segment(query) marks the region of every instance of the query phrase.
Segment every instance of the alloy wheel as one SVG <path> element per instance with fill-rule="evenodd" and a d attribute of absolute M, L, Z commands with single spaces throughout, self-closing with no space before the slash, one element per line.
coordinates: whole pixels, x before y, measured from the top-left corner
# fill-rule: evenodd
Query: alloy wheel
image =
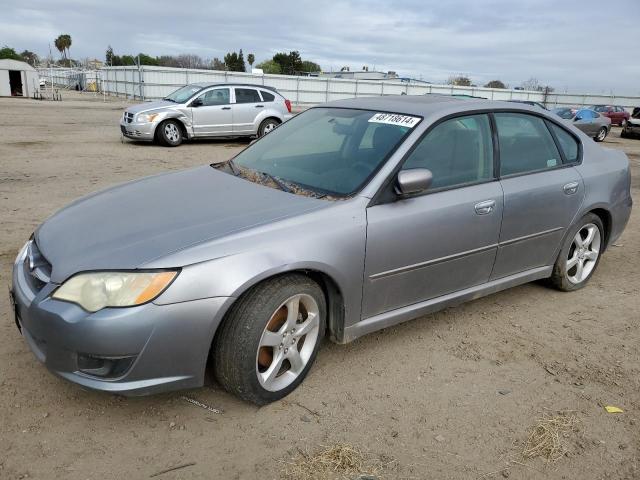
<path fill-rule="evenodd" d="M 279 391 L 292 384 L 305 369 L 312 355 L 319 338 L 320 314 L 318 305 L 314 298 L 307 294 L 298 294 L 287 299 L 278 307 L 269 320 L 262 334 L 256 357 L 256 372 L 260 385 L 268 391 Z"/>
<path fill-rule="evenodd" d="M 167 139 L 173 143 L 177 142 L 178 141 L 180 137 L 180 131 L 179 133 L 178 128 L 175 124 L 171 123 L 167 123 L 164 128 L 164 132 Z"/>
<path fill-rule="evenodd" d="M 276 128 L 276 124 L 272 122 L 270 122 L 266 124 L 263 129 L 263 135 L 265 135 L 269 133 L 275 129 Z"/>
<path fill-rule="evenodd" d="M 605 128 L 602 128 L 598 133 L 598 139 L 599 141 L 603 141 L 606 137 L 607 132 Z"/>
<path fill-rule="evenodd" d="M 593 222 L 585 225 L 577 232 L 572 241 L 569 251 L 566 267 L 567 277 L 570 282 L 574 284 L 578 284 L 586 280 L 592 272 L 595 267 L 599 256 L 601 244 L 601 236 L 599 228 Z"/>

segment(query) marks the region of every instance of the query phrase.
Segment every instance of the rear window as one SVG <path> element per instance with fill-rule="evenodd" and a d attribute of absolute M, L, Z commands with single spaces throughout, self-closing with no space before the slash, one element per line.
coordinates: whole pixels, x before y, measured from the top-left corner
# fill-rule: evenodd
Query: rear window
<path fill-rule="evenodd" d="M 579 145 L 576 139 L 570 134 L 562 128 L 550 122 L 549 124 L 556 137 L 567 162 L 572 163 L 579 161 Z"/>
<path fill-rule="evenodd" d="M 261 96 L 262 94 L 263 101 L 267 102 L 271 102 L 275 100 L 275 96 L 273 94 L 263 91 L 261 91 Z"/>
<path fill-rule="evenodd" d="M 237 104 L 246 103 L 257 103 L 261 101 L 258 91 L 254 89 L 249 89 L 237 88 L 235 89 L 236 101 Z"/>

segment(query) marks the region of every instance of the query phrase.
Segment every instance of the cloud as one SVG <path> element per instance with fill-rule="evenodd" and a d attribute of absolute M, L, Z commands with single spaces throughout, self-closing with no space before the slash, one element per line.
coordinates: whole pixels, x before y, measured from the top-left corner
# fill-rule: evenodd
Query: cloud
<path fill-rule="evenodd" d="M 108 44 L 118 53 L 147 53 L 152 55 L 190 53 L 209 58 L 222 56 L 228 51 L 242 48 L 245 53 L 255 53 L 258 62 L 270 57 L 277 51 L 299 50 L 304 58 L 315 61 L 327 69 L 349 65 L 353 68 L 368 66 L 434 82 L 444 82 L 449 75 L 465 73 L 479 85 L 496 78 L 515 86 L 532 76 L 560 90 L 599 92 L 640 95 L 640 70 L 634 38 L 640 11 L 638 0 L 619 0 L 608 5 L 596 0 L 487 0 L 483 1 L 457 0 L 438 1 L 400 0 L 346 0 L 335 2 L 282 0 L 275 5 L 256 1 L 234 0 L 177 2 L 165 0 L 150 0 L 103 2 L 91 0 L 23 0 L 4 6 L 0 23 L 0 43 L 45 54 L 54 38 L 61 33 L 70 33 L 73 39 L 71 53 L 74 58 L 103 57 Z"/>

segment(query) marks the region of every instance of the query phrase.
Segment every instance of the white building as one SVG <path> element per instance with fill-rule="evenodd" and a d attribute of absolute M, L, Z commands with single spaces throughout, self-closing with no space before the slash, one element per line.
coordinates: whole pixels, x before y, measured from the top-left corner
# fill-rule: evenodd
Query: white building
<path fill-rule="evenodd" d="M 0 97 L 5 96 L 21 96 L 28 97 L 33 95 L 33 93 L 39 90 L 39 74 L 35 69 L 25 62 L 8 59 L 0 59 Z"/>

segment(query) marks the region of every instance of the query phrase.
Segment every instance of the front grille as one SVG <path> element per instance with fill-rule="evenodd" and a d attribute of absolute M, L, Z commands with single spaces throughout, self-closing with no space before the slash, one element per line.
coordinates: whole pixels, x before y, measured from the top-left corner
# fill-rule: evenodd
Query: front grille
<path fill-rule="evenodd" d="M 124 112 L 123 118 L 126 123 L 132 123 L 134 118 L 134 114 L 129 112 Z"/>
<path fill-rule="evenodd" d="M 32 240 L 28 247 L 24 262 L 25 275 L 30 285 L 35 291 L 39 291 L 50 281 L 52 266 L 40 251 L 34 239 Z"/>

